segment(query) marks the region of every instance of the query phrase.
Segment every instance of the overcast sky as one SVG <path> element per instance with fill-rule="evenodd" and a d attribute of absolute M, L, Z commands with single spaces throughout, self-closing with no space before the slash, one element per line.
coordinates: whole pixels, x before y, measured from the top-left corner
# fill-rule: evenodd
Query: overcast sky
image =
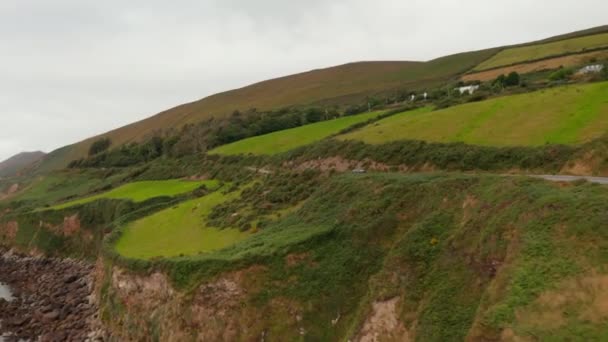
<path fill-rule="evenodd" d="M 215 93 L 269 78 L 360 60 L 427 60 L 447 54 L 533 40 L 608 23 L 608 0 L 553 1 L 539 0 L 313 0 L 301 1 L 275 0 L 133 0 L 129 1 L 47 0 L 0 0 L 0 160 L 25 150 L 51 150 L 150 116 L 162 110 Z"/>

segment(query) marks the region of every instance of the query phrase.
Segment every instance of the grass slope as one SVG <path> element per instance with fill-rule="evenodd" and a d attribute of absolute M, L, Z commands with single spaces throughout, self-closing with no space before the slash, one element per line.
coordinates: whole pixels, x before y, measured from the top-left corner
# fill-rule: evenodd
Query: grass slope
<path fill-rule="evenodd" d="M 496 53 L 498 49 L 492 49 L 458 54 L 424 62 L 389 61 L 383 62 L 360 62 L 325 68 L 265 81 L 237 89 L 213 95 L 200 100 L 175 107 L 146 119 L 117 129 L 102 135 L 111 139 L 114 147 L 130 142 L 139 141 L 159 130 L 174 128 L 179 130 L 184 124 L 201 122 L 212 117 L 216 119 L 228 116 L 235 110 L 245 111 L 251 108 L 262 110 L 272 110 L 292 106 L 348 104 L 361 101 L 367 96 L 385 92 L 407 89 L 417 89 L 439 85 L 471 69 Z M 49 154 L 39 169 L 46 171 L 65 167 L 69 162 L 86 156 L 89 147 L 98 137 L 93 138 L 62 148 Z"/>
<path fill-rule="evenodd" d="M 501 48 L 483 50 L 463 53 L 439 58 L 425 62 L 388 61 L 382 62 L 361 62 L 320 69 L 265 81 L 214 95 L 169 109 L 151 117 L 103 134 L 102 136 L 111 138 L 115 147 L 130 142 L 139 141 L 159 130 L 172 128 L 179 129 L 185 124 L 199 122 L 212 118 L 216 119 L 228 116 L 235 110 L 245 111 L 251 108 L 263 110 L 272 110 L 291 106 L 347 104 L 363 100 L 367 96 L 381 93 L 407 89 L 412 90 L 441 85 L 471 70 L 496 54 Z M 49 154 L 40 167 L 41 171 L 61 169 L 73 160 L 85 157 L 92 142 L 100 136 L 64 147 Z M 557 39 L 585 36 L 595 33 L 606 32 L 607 27 L 600 27 L 547 39 L 541 42 L 551 42 Z"/>
<path fill-rule="evenodd" d="M 204 197 L 188 201 L 171 208 L 161 211 L 130 224 L 126 227 L 123 234 L 116 244 L 116 251 L 122 255 L 129 258 L 149 259 L 156 257 L 176 257 L 182 255 L 192 255 L 214 251 L 230 245 L 247 238 L 250 234 L 236 229 L 219 229 L 206 226 L 205 219 L 213 207 L 238 196 L 238 192 L 227 194 L 217 191 Z"/>
<path fill-rule="evenodd" d="M 472 144 L 497 146 L 538 145 L 549 143 L 574 144 L 584 142 L 605 134 L 608 128 L 608 82 L 579 86 L 568 86 L 462 105 L 432 112 L 425 110 L 404 113 L 387 118 L 367 127 L 339 137 L 343 139 L 361 140 L 368 143 L 377 144 L 399 140 L 422 140 L 440 142 L 464 142 Z"/>
<path fill-rule="evenodd" d="M 50 208 L 57 210 L 84 204 L 92 202 L 99 199 L 126 199 L 135 202 L 142 202 L 148 199 L 165 196 L 173 196 L 189 192 L 194 190 L 202 185 L 212 188 L 218 187 L 218 182 L 214 180 L 202 181 L 164 180 L 166 181 L 147 181 L 135 182 L 126 184 L 107 192 L 92 196 L 56 205 Z"/>
<path fill-rule="evenodd" d="M 543 44 L 519 47 L 507 49 L 500 52 L 493 57 L 474 68 L 478 71 L 502 66 L 508 65 L 560 55 L 568 53 L 581 52 L 590 49 L 608 47 L 608 33 L 593 35 Z"/>
<path fill-rule="evenodd" d="M 7 201 L 20 201 L 27 202 L 32 205 L 37 206 L 48 204 L 52 204 L 69 198 L 73 198 L 90 192 L 97 188 L 108 186 L 124 177 L 124 174 L 118 173 L 110 177 L 103 177 L 100 172 L 84 172 L 72 170 L 63 171 L 50 173 L 42 176 L 25 177 L 14 181 L 20 184 L 21 190 L 16 194 L 8 198 Z"/>
<path fill-rule="evenodd" d="M 275 154 L 288 151 L 292 149 L 312 143 L 338 133 L 342 130 L 354 125 L 375 118 L 383 112 L 372 112 L 353 116 L 344 117 L 328 121 L 321 122 L 259 136 L 242 140 L 216 148 L 208 153 L 215 154 L 232 155 L 245 154 L 268 155 Z"/>

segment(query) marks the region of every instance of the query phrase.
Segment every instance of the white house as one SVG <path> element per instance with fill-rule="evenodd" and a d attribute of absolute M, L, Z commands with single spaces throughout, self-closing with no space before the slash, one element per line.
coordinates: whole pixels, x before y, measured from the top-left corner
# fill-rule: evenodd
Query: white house
<path fill-rule="evenodd" d="M 579 70 L 579 73 L 582 74 L 597 73 L 601 72 L 604 68 L 604 65 L 600 64 L 597 64 L 593 65 L 589 65 Z"/>
<path fill-rule="evenodd" d="M 479 85 L 468 85 L 470 86 L 465 86 L 457 88 L 455 89 L 459 91 L 461 95 L 465 93 L 469 93 L 471 96 L 476 91 L 479 89 Z"/>

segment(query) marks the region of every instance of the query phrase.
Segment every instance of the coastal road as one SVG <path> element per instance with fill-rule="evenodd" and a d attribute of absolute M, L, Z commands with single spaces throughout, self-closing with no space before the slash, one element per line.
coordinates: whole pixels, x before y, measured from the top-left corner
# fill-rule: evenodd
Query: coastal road
<path fill-rule="evenodd" d="M 558 182 L 573 182 L 579 180 L 585 180 L 589 182 L 599 184 L 608 185 L 608 177 L 602 177 L 580 176 L 556 175 L 530 175 L 531 177 L 540 178 L 551 181 Z"/>
<path fill-rule="evenodd" d="M 608 177 L 581 176 L 559 175 L 545 175 L 523 174 L 503 174 L 509 176 L 524 176 L 543 179 L 550 181 L 557 182 L 572 182 L 580 180 L 585 180 L 589 182 L 604 185 L 608 185 Z M 269 174 L 273 174 L 273 171 L 268 169 L 252 167 L 246 167 L 247 170 L 267 175 Z M 365 174 L 365 171 L 361 172 Z"/>

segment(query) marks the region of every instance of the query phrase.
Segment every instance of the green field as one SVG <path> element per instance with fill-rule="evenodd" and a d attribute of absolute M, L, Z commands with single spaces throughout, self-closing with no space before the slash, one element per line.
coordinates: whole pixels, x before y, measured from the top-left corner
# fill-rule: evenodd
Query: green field
<path fill-rule="evenodd" d="M 25 201 L 32 200 L 55 201 L 70 195 L 76 195 L 87 191 L 92 186 L 99 184 L 99 181 L 86 175 L 74 174 L 65 174 L 58 173 L 35 177 L 30 181 L 23 190 L 13 197 L 14 200 L 21 200 Z"/>
<path fill-rule="evenodd" d="M 605 134 L 608 130 L 608 82 L 579 86 L 567 86 L 519 95 L 504 97 L 481 102 L 467 104 L 432 112 L 424 109 L 400 114 L 387 118 L 376 123 L 340 137 L 342 139 L 361 140 L 368 143 L 377 144 L 399 140 L 422 140 L 440 142 L 462 142 L 480 145 L 505 146 L 530 145 L 536 146 L 548 143 L 575 144 L 587 141 Z"/>
<path fill-rule="evenodd" d="M 209 188 L 217 188 L 218 184 L 217 180 L 197 181 L 169 180 L 163 181 L 147 181 L 135 182 L 126 184 L 107 192 L 92 196 L 60 204 L 49 208 L 56 210 L 67 208 L 92 202 L 99 199 L 123 199 L 130 200 L 134 202 L 142 202 L 152 198 L 166 196 L 174 196 L 192 191 L 203 185 Z"/>
<path fill-rule="evenodd" d="M 474 70 L 478 71 L 492 68 L 545 58 L 547 57 L 561 55 L 569 53 L 581 52 L 585 50 L 604 47 L 608 47 L 608 33 L 570 39 L 543 44 L 507 49 L 500 52 L 493 57 L 477 66 Z"/>
<path fill-rule="evenodd" d="M 204 197 L 188 201 L 171 208 L 161 211 L 132 223 L 126 227 L 124 233 L 115 246 L 117 252 L 126 257 L 142 259 L 148 259 L 156 257 L 174 257 L 182 255 L 193 255 L 214 251 L 233 244 L 246 238 L 252 234 L 246 232 L 242 232 L 236 229 L 219 229 L 206 226 L 205 219 L 213 207 L 225 201 L 238 197 L 239 193 L 235 192 L 226 195 L 219 190 Z"/>
<path fill-rule="evenodd" d="M 118 181 L 125 176 L 123 173 L 117 173 L 109 177 L 104 178 L 100 176 L 98 172 L 86 172 L 70 170 L 63 170 L 65 171 L 51 173 L 44 175 L 26 177 L 8 182 L 10 184 L 19 183 L 21 190 L 14 195 L 9 197 L 4 201 L 22 201 L 29 202 L 31 206 L 42 206 L 48 204 L 53 204 L 66 199 L 89 193 L 95 189 L 106 186 Z"/>
<path fill-rule="evenodd" d="M 233 155 L 244 154 L 267 155 L 276 154 L 288 151 L 301 146 L 307 145 L 340 132 L 340 131 L 358 123 L 364 122 L 381 114 L 383 112 L 372 112 L 368 113 L 344 117 L 328 121 L 321 122 L 250 138 L 242 140 L 216 148 L 208 153 L 214 154 Z"/>

